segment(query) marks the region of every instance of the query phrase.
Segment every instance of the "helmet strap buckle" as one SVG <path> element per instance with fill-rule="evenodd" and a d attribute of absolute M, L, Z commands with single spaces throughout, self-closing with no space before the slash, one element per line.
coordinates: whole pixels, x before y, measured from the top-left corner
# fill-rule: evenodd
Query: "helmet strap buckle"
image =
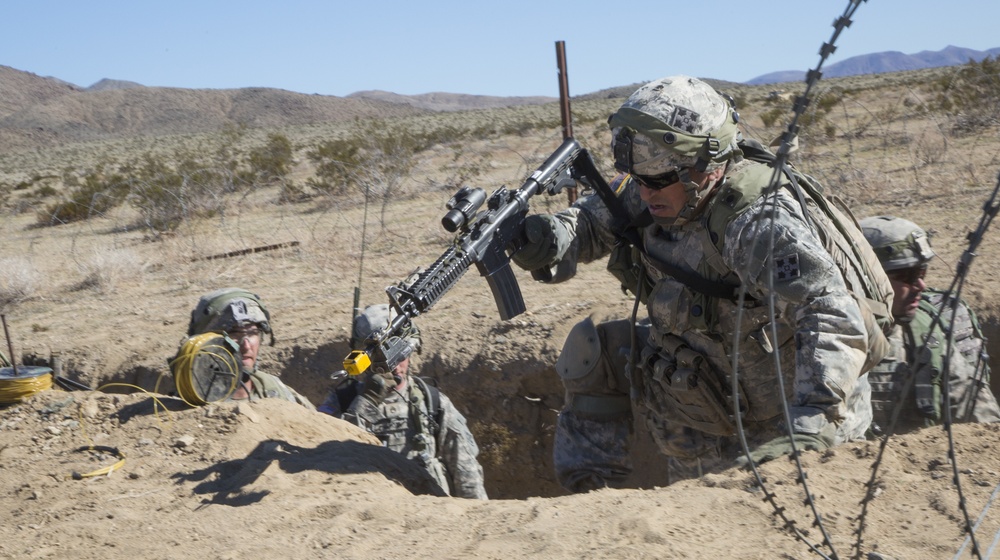
<path fill-rule="evenodd" d="M 696 172 L 705 172 L 709 163 L 715 159 L 721 151 L 721 145 L 720 140 L 710 135 L 705 141 L 698 155 L 698 159 L 695 165 Z"/>

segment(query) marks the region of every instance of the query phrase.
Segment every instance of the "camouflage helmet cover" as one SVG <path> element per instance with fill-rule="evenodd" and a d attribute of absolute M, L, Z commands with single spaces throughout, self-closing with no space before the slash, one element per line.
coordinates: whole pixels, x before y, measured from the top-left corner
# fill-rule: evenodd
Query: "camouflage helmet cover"
<path fill-rule="evenodd" d="M 354 349 L 359 349 L 366 339 L 377 331 L 386 328 L 391 320 L 396 316 L 395 310 L 391 309 L 388 304 L 378 304 L 368 306 L 354 318 L 353 323 L 351 344 Z M 421 339 L 419 329 L 411 322 L 401 337 L 411 346 L 414 351 L 419 353 L 421 349 Z"/>
<path fill-rule="evenodd" d="M 188 330 L 188 336 L 209 332 L 223 332 L 256 323 L 265 333 L 272 333 L 269 313 L 258 295 L 244 289 L 236 288 L 223 288 L 203 295 L 192 312 Z"/>
<path fill-rule="evenodd" d="M 612 145 L 617 167 L 621 171 L 647 176 L 656 176 L 676 168 L 693 167 L 700 161 L 706 163 L 727 161 L 738 151 L 736 144 L 740 136 L 737 125 L 739 118 L 732 104 L 708 84 L 696 78 L 685 76 L 669 76 L 646 84 L 633 93 L 608 120 L 613 136 Z"/>
<path fill-rule="evenodd" d="M 911 221 L 891 216 L 877 216 L 866 218 L 860 221 L 864 235 L 873 248 L 885 270 L 889 271 L 918 266 L 926 263 L 935 255 L 930 246 L 928 233 Z"/>

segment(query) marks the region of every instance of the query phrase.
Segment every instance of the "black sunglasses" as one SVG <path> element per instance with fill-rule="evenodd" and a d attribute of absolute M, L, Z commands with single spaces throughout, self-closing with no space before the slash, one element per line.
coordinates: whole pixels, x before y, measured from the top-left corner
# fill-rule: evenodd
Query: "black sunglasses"
<path fill-rule="evenodd" d="M 673 169 L 662 174 L 654 176 L 642 176 L 634 174 L 632 176 L 641 184 L 649 189 L 657 191 L 677 183 L 681 180 L 677 169 Z"/>
<path fill-rule="evenodd" d="M 910 285 L 916 285 L 918 281 L 924 279 L 928 268 L 926 264 L 922 266 L 919 266 L 891 271 L 887 274 L 891 280 Z"/>

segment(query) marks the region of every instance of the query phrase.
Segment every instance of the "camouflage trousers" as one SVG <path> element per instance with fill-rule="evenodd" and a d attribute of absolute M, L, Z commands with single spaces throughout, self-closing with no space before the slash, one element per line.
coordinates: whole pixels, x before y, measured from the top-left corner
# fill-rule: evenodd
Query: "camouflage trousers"
<path fill-rule="evenodd" d="M 666 456 L 663 468 L 669 469 L 671 480 L 698 476 L 703 473 L 729 468 L 744 452 L 738 437 L 713 435 L 680 424 L 663 416 L 650 387 L 652 380 L 645 378 L 636 383 L 629 379 L 628 367 L 631 344 L 630 320 L 618 320 L 592 325 L 599 347 L 580 348 L 572 333 L 562 354 L 587 357 L 584 361 L 594 361 L 592 368 L 567 366 L 562 356 L 557 367 L 566 391 L 566 403 L 558 418 L 554 443 L 553 459 L 558 481 L 567 490 L 579 492 L 616 484 L 626 479 L 632 471 L 630 450 L 637 432 L 653 439 L 661 453 Z M 750 423 L 742 426 L 751 449 L 784 433 L 782 419 L 771 421 Z M 637 326 L 636 340 L 643 344 L 648 334 L 648 327 Z M 636 421 L 640 423 L 641 430 L 634 430 Z"/>

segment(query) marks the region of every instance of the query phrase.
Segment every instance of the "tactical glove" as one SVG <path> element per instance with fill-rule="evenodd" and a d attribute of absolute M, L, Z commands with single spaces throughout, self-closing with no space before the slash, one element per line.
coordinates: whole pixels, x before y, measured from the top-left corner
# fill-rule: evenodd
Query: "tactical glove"
<path fill-rule="evenodd" d="M 758 465 L 785 455 L 790 455 L 792 451 L 792 440 L 794 439 L 795 449 L 801 451 L 806 450 L 821 451 L 833 446 L 833 425 L 829 424 L 831 429 L 825 429 L 817 434 L 805 434 L 797 433 L 790 436 L 781 436 L 763 444 L 750 452 L 750 458 Z M 749 463 L 746 455 L 742 455 L 735 460 L 738 467 L 749 468 Z"/>
<path fill-rule="evenodd" d="M 546 215 L 536 214 L 527 216 L 522 226 L 519 242 L 521 247 L 512 256 L 513 262 L 523 269 L 530 271 L 550 266 L 557 254 L 558 246 L 554 229 L 555 225 L 553 217 Z"/>

